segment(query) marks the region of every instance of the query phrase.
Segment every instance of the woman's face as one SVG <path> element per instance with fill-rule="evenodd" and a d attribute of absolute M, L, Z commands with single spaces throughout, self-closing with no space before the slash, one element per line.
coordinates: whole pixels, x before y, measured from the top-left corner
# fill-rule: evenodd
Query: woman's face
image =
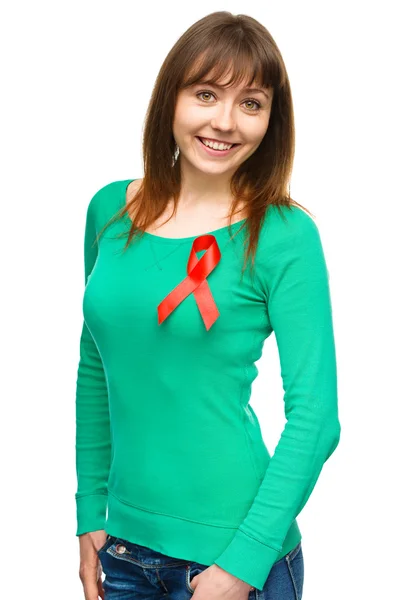
<path fill-rule="evenodd" d="M 273 90 L 267 88 L 260 92 L 253 89 L 244 89 L 244 85 L 225 88 L 208 84 L 196 84 L 180 91 L 177 100 L 173 125 L 173 134 L 180 151 L 181 158 L 200 171 L 210 174 L 231 174 L 247 159 L 254 153 L 260 144 L 267 130 L 271 111 Z M 226 152 L 219 152 L 215 149 L 208 151 L 198 137 L 230 143 L 237 143 L 237 146 Z"/>

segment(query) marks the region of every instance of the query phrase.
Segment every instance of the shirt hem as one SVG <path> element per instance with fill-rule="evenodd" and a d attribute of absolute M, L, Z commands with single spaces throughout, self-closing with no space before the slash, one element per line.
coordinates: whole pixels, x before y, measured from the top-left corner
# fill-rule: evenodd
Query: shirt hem
<path fill-rule="evenodd" d="M 209 566 L 223 553 L 234 537 L 241 523 L 237 523 L 236 527 L 216 526 L 155 512 L 147 511 L 121 501 L 116 495 L 108 492 L 108 514 L 105 525 L 105 530 L 107 534 L 141 545 L 170 557 L 199 563 Z M 296 518 L 291 524 L 275 563 L 296 547 L 302 537 Z"/>

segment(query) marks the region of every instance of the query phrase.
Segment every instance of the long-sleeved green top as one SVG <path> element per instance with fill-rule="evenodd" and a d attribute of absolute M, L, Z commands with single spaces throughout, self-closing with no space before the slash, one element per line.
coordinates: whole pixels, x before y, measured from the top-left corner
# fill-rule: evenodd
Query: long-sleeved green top
<path fill-rule="evenodd" d="M 244 228 L 232 238 L 226 226 L 207 233 L 221 255 L 200 288 L 208 287 L 219 316 L 207 329 L 200 308 L 208 309 L 209 296 L 189 292 L 159 324 L 158 306 L 188 275 L 188 262 L 192 252 L 199 261 L 210 249 L 193 252 L 193 242 L 202 235 L 172 239 L 147 232 L 122 252 L 127 237 L 116 235 L 129 229 L 131 222 L 129 213 L 107 228 L 97 244 L 93 245 L 97 233 L 118 210 L 126 205 L 126 190 L 132 179 L 105 184 L 91 199 L 87 208 L 84 242 L 85 285 L 76 396 L 77 535 L 99 529 L 170 556 L 209 565 L 216 565 L 261 590 L 274 563 L 295 547 L 302 538 L 296 519 L 312 492 L 324 464 L 338 445 L 341 430 L 338 414 L 336 358 L 328 271 L 318 229 L 313 219 L 299 207 L 283 207 L 283 216 L 272 204 L 267 210 L 259 238 L 253 278 L 249 264 L 241 280 L 244 251 Z M 251 386 L 258 373 L 257 364 L 266 338 L 274 331 L 280 362 L 286 423 L 271 457 L 264 442 L 258 420 L 250 402 Z M 234 234 L 242 224 L 241 220 L 231 226 Z"/>

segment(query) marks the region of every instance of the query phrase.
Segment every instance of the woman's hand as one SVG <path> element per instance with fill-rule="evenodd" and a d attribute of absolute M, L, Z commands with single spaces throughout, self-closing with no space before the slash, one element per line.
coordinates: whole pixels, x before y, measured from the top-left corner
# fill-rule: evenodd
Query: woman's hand
<path fill-rule="evenodd" d="M 194 600 L 248 600 L 249 592 L 254 588 L 242 580 L 236 577 L 215 564 L 213 564 L 199 574 L 193 577 L 190 583 L 191 588 L 194 590 Z"/>
<path fill-rule="evenodd" d="M 103 530 L 99 530 L 86 533 L 79 536 L 80 552 L 80 563 L 79 574 L 84 590 L 85 600 L 104 600 L 104 592 L 102 586 L 102 569 L 97 552 L 105 543 L 108 534 Z"/>

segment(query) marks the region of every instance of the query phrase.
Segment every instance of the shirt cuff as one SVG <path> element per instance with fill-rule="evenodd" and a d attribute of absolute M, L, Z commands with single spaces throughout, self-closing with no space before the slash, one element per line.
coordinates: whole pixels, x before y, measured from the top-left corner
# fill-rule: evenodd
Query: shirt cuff
<path fill-rule="evenodd" d="M 280 554 L 281 549 L 274 549 L 262 543 L 247 535 L 242 531 L 238 529 L 234 537 L 230 543 L 220 556 L 214 562 L 218 566 L 257 589 L 262 590 L 273 565 Z"/>
<path fill-rule="evenodd" d="M 81 496 L 76 498 L 77 516 L 77 530 L 76 535 L 78 536 L 84 533 L 105 529 L 107 501 L 108 498 L 106 494 L 89 494 L 91 495 Z"/>

